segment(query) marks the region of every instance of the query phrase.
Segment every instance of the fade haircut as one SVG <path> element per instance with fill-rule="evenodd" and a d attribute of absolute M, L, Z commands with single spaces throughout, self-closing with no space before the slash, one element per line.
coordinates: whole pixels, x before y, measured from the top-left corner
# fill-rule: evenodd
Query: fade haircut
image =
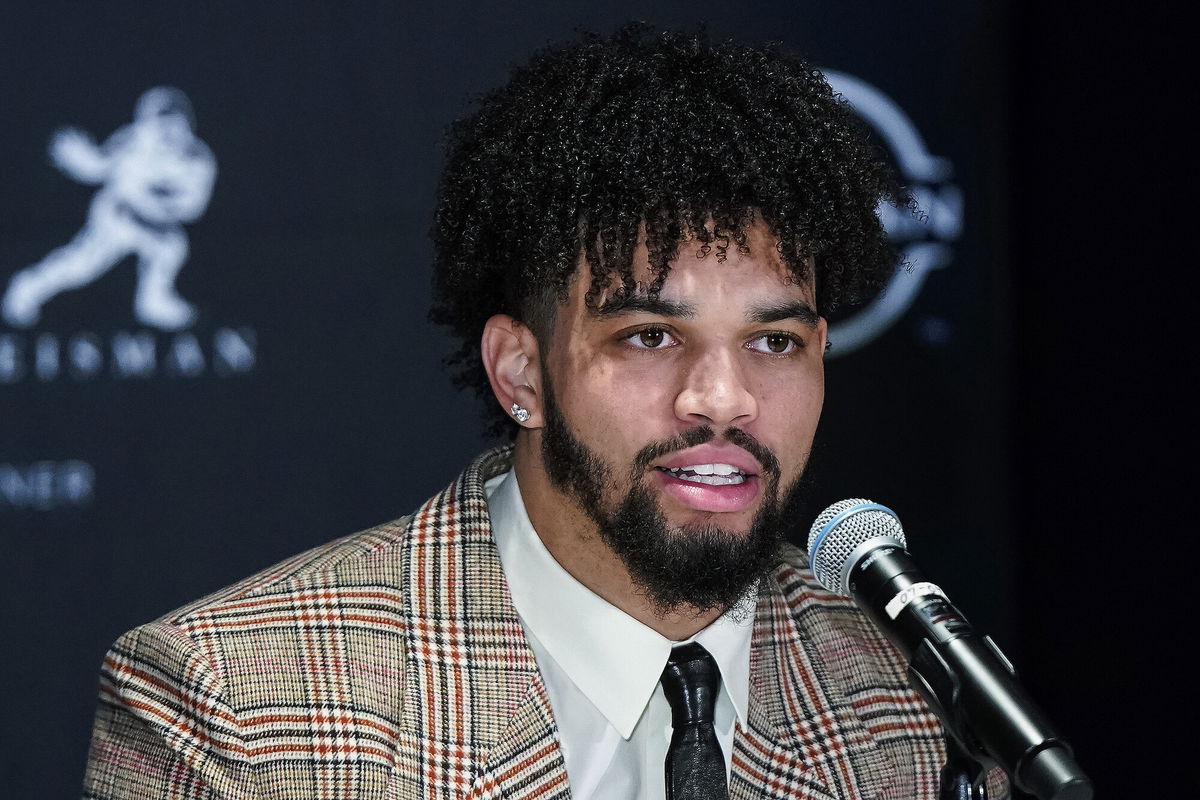
<path fill-rule="evenodd" d="M 896 260 L 875 210 L 881 200 L 906 204 L 857 118 L 816 69 L 774 45 L 754 46 L 710 39 L 706 32 L 663 32 L 632 23 L 608 37 L 588 33 L 573 42 L 547 47 L 513 71 L 507 83 L 477 99 L 472 113 L 451 125 L 432 233 L 435 249 L 432 321 L 448 326 L 461 345 L 450 361 L 458 387 L 472 387 L 484 401 L 492 435 L 512 424 L 494 401 L 481 360 L 480 340 L 486 319 L 501 312 L 522 321 L 546 346 L 556 305 L 563 300 L 582 256 L 593 277 L 586 303 L 593 309 L 600 296 L 661 289 L 681 246 L 724 262 L 729 246 L 747 253 L 747 229 L 760 219 L 775 237 L 782 260 L 797 281 L 815 280 L 819 312 L 862 299 L 884 282 Z M 651 283 L 638 288 L 634 277 L 633 250 L 644 231 Z"/>

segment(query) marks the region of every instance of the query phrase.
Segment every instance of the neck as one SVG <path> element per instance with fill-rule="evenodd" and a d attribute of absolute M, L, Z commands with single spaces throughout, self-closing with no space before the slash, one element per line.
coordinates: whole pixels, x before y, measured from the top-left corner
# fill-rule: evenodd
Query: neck
<path fill-rule="evenodd" d="M 671 641 L 687 639 L 719 618 L 725 609 L 701 611 L 691 606 L 680 606 L 663 609 L 651 603 L 633 579 L 624 563 L 602 539 L 593 520 L 585 514 L 575 501 L 552 484 L 540 458 L 540 432 L 524 429 L 518 435 L 514 455 L 514 466 L 528 516 L 537 534 L 549 552 L 564 569 L 589 590 Z"/>

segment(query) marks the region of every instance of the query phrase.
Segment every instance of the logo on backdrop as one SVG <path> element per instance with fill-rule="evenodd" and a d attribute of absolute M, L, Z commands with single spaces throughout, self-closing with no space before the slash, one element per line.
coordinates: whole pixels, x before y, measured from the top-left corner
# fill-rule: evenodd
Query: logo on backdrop
<path fill-rule="evenodd" d="M 931 155 L 912 121 L 896 103 L 875 87 L 854 76 L 826 69 L 824 74 L 830 84 L 873 129 L 891 152 L 898 170 L 924 215 L 923 219 L 888 204 L 881 204 L 878 211 L 891 240 L 896 243 L 907 268 L 898 269 L 882 292 L 871 302 L 852 316 L 832 324 L 829 337 L 833 344 L 829 357 L 843 356 L 855 351 L 877 338 L 897 322 L 912 305 L 930 273 L 949 264 L 953 255 L 951 244 L 962 233 L 963 203 L 961 190 L 951 181 L 952 165 L 947 159 Z"/>
<path fill-rule="evenodd" d="M 220 327 L 201 333 L 192 331 L 198 312 L 176 289 L 176 278 L 188 259 L 189 247 L 185 225 L 199 220 L 209 204 L 217 171 L 216 157 L 196 133 L 192 105 L 182 90 L 159 86 L 145 92 L 137 101 L 132 120 L 98 145 L 87 132 L 66 126 L 52 135 L 49 150 L 54 165 L 74 181 L 99 187 L 91 201 L 83 226 L 69 242 L 53 249 L 38 262 L 16 271 L 0 299 L 0 316 L 12 328 L 27 330 L 38 327 L 44 307 L 65 291 L 83 289 L 109 271 L 131 260 L 136 270 L 136 286 L 132 300 L 133 317 L 144 327 L 105 336 L 86 330 L 67 333 L 37 330 L 27 334 L 0 334 L 0 384 L 13 384 L 28 378 L 46 383 L 64 377 L 82 381 L 107 375 L 117 378 L 169 375 L 196 377 L 210 372 L 219 376 L 252 371 L 256 350 L 255 331 L 245 327 Z"/>
<path fill-rule="evenodd" d="M 133 122 L 115 132 L 100 146 L 86 133 L 75 128 L 63 128 L 54 133 L 49 148 L 54 165 L 79 183 L 101 186 L 91 203 L 86 222 L 75 238 L 13 277 L 3 298 L 3 317 L 14 327 L 29 328 L 38 322 L 43 305 L 61 292 L 89 284 L 131 254 L 137 257 L 138 280 L 133 305 L 135 315 L 143 324 L 163 330 L 177 330 L 188 326 L 195 320 L 196 310 L 177 293 L 174 280 L 187 259 L 188 243 L 182 224 L 198 220 L 208 205 L 216 173 L 216 160 L 208 146 L 194 135 L 191 104 L 181 90 L 159 86 L 144 93 L 137 103 Z"/>

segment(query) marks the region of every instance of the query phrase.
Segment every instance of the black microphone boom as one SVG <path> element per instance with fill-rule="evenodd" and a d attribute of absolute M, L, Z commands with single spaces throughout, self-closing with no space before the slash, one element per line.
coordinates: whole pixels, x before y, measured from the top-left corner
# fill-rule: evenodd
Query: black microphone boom
<path fill-rule="evenodd" d="M 885 507 L 860 498 L 834 504 L 819 515 L 810 532 L 809 550 L 812 567 L 820 583 L 833 592 L 851 597 L 910 661 L 909 680 L 940 717 L 946 729 L 966 751 L 989 758 L 1005 769 L 1017 787 L 1041 800 L 1092 800 L 1092 784 L 1075 762 L 1070 747 L 1020 685 L 1011 664 L 990 639 L 977 633 L 936 584 L 927 581 L 905 549 L 904 533 L 895 514 Z"/>

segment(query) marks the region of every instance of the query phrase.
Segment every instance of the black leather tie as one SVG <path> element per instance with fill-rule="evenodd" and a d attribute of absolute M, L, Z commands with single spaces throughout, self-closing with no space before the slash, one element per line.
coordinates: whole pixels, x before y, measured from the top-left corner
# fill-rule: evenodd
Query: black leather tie
<path fill-rule="evenodd" d="M 673 648 L 661 680 L 665 695 L 671 707 L 673 731 L 665 765 L 667 800 L 728 800 L 724 758 L 715 732 L 713 718 L 715 704 L 720 685 L 720 671 L 714 659 L 701 645 L 695 642 Z"/>

